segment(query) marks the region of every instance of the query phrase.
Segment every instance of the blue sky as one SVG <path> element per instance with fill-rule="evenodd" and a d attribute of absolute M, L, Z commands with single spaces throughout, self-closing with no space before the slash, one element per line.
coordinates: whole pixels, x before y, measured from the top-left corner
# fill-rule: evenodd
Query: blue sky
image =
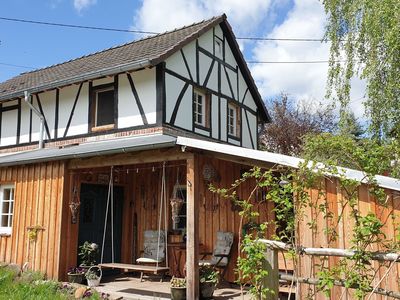
<path fill-rule="evenodd" d="M 226 13 L 236 35 L 241 36 L 288 38 L 321 38 L 324 32 L 325 16 L 321 2 L 314 0 L 246 0 L 120 0 L 116 1 L 104 0 L 1 0 L 0 5 L 0 17 L 15 18 L 49 22 L 161 32 L 202 20 L 222 13 Z M 5 21 L 0 20 L 0 82 L 31 69 L 9 66 L 5 64 L 38 68 L 48 66 L 134 40 L 144 36 L 135 34 L 54 27 Z M 299 101 L 322 101 L 324 96 L 327 68 L 327 64 L 250 64 L 250 68 L 264 99 L 269 99 L 282 92 L 286 92 Z M 298 42 L 258 42 L 238 41 L 248 61 L 284 61 L 327 60 L 329 51 L 329 44 Z M 363 84 L 356 81 L 353 98 L 357 99 L 363 96 Z M 357 115 L 361 114 L 361 102 L 357 100 L 354 107 Z"/>

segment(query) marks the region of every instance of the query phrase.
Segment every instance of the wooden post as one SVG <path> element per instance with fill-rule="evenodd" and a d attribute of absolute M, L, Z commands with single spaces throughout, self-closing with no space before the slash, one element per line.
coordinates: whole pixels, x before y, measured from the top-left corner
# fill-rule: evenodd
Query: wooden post
<path fill-rule="evenodd" d="M 264 267 L 264 269 L 268 271 L 268 276 L 264 278 L 264 287 L 268 288 L 271 292 L 268 296 L 267 299 L 276 300 L 278 299 L 279 293 L 279 278 L 278 255 L 278 250 L 267 247 L 266 250 L 265 255 L 266 261 Z"/>
<path fill-rule="evenodd" d="M 189 158 L 187 160 L 187 242 L 186 257 L 187 289 L 186 291 L 187 299 L 192 299 L 194 300 L 199 299 L 199 269 L 198 265 L 199 261 L 199 197 L 199 192 L 198 175 L 199 173 L 197 156 L 194 154 Z"/>

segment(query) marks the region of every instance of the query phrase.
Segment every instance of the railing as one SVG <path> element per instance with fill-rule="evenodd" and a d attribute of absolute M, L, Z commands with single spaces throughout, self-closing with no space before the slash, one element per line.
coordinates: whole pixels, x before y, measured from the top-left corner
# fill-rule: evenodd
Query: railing
<path fill-rule="evenodd" d="M 270 298 L 274 300 L 278 299 L 279 289 L 279 280 L 291 282 L 311 284 L 312 285 L 319 285 L 319 278 L 310 278 L 298 277 L 288 274 L 280 274 L 278 264 L 278 251 L 284 251 L 293 250 L 292 246 L 279 241 L 265 240 L 259 240 L 266 245 L 266 263 L 265 268 L 268 272 L 268 276 L 264 281 L 264 286 L 274 293 Z M 312 248 L 296 247 L 295 252 L 302 255 L 319 256 L 324 256 L 345 257 L 350 258 L 356 255 L 356 251 L 347 249 L 327 248 Z M 382 261 L 400 262 L 400 253 L 393 253 L 371 252 L 371 260 Z M 369 292 L 386 296 L 389 296 L 396 299 L 400 299 L 400 292 L 386 290 L 378 287 L 379 283 L 376 287 L 370 287 Z M 335 280 L 333 285 L 344 287 L 346 282 L 339 280 Z M 352 288 L 357 288 L 353 286 Z"/>

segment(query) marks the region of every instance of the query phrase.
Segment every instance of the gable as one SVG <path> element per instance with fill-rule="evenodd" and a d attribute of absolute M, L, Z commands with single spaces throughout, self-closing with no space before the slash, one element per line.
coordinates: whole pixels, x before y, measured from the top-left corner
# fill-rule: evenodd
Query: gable
<path fill-rule="evenodd" d="M 165 105 L 164 122 L 173 126 L 205 136 L 233 144 L 250 148 L 257 149 L 257 128 L 259 120 L 268 121 L 268 115 L 254 84 L 249 78 L 248 68 L 243 66 L 244 62 L 242 56 L 237 54 L 236 46 L 230 42 L 231 32 L 223 29 L 224 22 L 221 22 L 178 50 L 165 60 Z M 207 94 L 207 122 L 209 126 L 199 126 L 193 118 L 194 103 L 194 92 L 197 88 Z M 241 132 L 235 137 L 228 134 L 227 117 L 228 106 L 233 104 L 238 108 L 238 116 Z"/>

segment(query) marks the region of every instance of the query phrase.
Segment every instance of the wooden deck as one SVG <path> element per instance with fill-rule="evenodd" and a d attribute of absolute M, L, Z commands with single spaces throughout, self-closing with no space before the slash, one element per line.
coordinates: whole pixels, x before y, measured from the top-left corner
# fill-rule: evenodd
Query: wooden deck
<path fill-rule="evenodd" d="M 111 276 L 103 278 L 99 287 L 95 288 L 101 293 L 103 292 L 111 295 L 113 299 L 120 297 L 126 300 L 151 300 L 155 299 L 160 300 L 165 300 L 170 299 L 170 284 L 168 279 L 164 282 L 160 282 L 156 279 L 149 278 L 142 282 L 137 277 L 133 277 L 125 274 L 123 275 L 115 276 Z M 221 287 L 214 292 L 214 299 L 227 299 L 237 300 L 241 299 L 248 300 L 252 297 L 246 294 L 242 299 L 239 288 Z"/>

